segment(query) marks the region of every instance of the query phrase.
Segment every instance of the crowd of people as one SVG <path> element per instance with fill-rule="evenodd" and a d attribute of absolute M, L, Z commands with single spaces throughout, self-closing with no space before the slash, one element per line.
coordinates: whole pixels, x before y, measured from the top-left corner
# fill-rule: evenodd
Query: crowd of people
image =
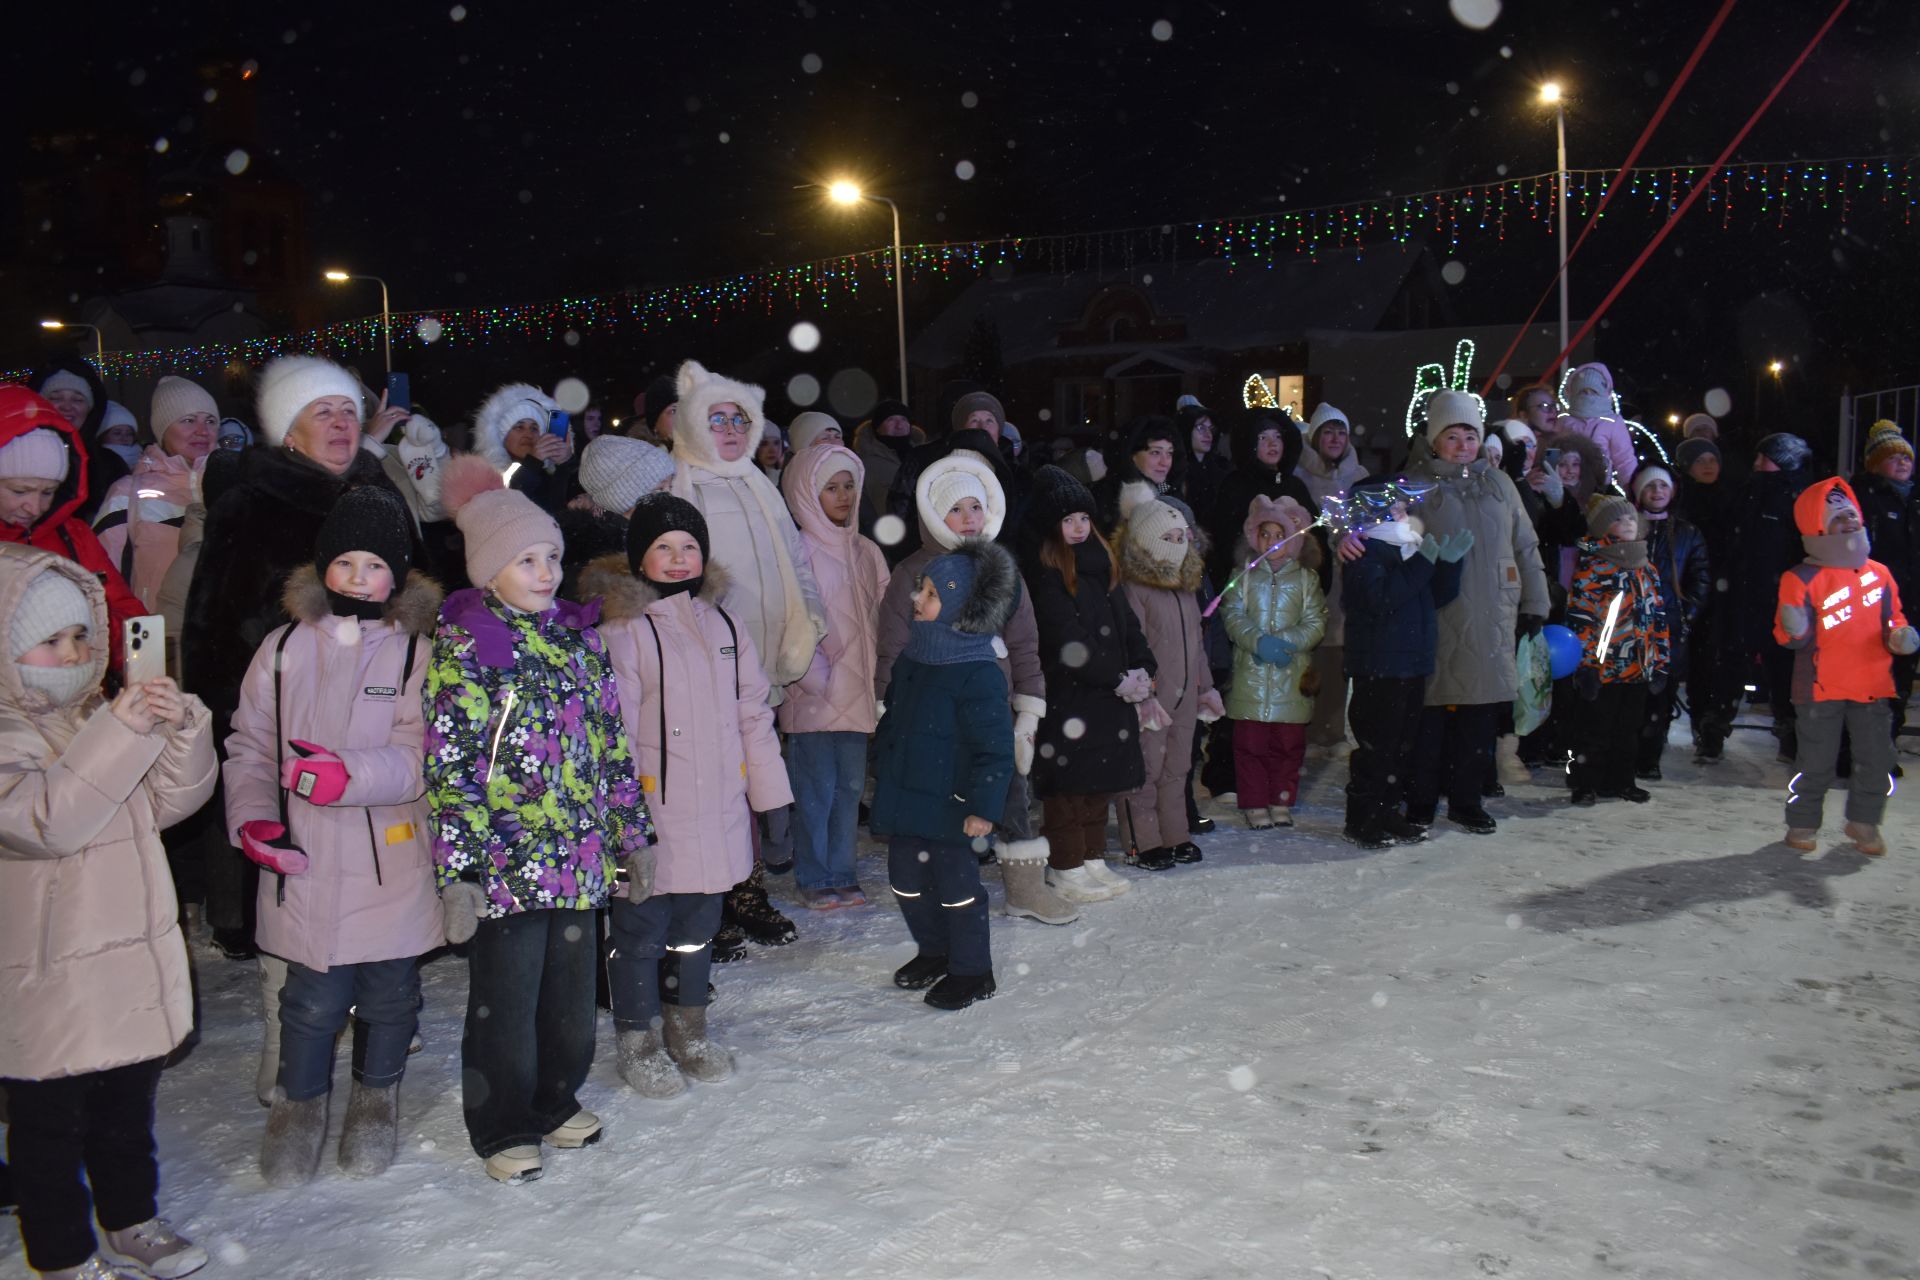
<path fill-rule="evenodd" d="M 28 1264 L 57 1277 L 185 1276 L 208 1259 L 161 1217 L 152 1121 L 161 1069 L 193 1031 L 185 921 L 200 913 L 221 954 L 258 965 L 263 996 L 260 1173 L 277 1188 L 318 1177 L 329 1127 L 336 1041 L 352 1045 L 338 1166 L 375 1177 L 392 1162 L 426 959 L 451 946 L 469 970 L 461 1077 L 468 1138 L 487 1176 L 519 1184 L 602 1131 L 576 1097 L 596 1053 L 596 996 L 611 1010 L 620 1078 L 649 1099 L 728 1077 L 733 1059 L 708 1031 L 714 965 L 798 935 L 767 883 L 788 871 L 802 912 L 867 907 L 856 856 L 861 827 L 887 846 L 887 891 L 918 951 L 893 980 L 943 1011 L 995 995 L 986 868 L 998 867 L 1006 916 L 1059 926 L 1171 869 L 1203 862 L 1202 792 L 1256 832 L 1293 827 L 1307 753 L 1346 754 L 1345 839 L 1370 849 L 1498 828 L 1487 802 L 1513 783 L 1564 781 L 1570 806 L 1650 801 L 1674 718 L 1685 709 L 1699 761 L 1717 761 L 1747 690 L 1771 702 L 1781 758 L 1795 762 L 1784 841 L 1813 850 L 1834 776 L 1849 776 L 1844 835 L 1864 855 L 1885 853 L 1880 824 L 1920 642 L 1900 609 L 1920 562 L 1911 446 L 1894 423 L 1876 424 L 1854 481 L 1819 476 L 1798 436 L 1760 439 L 1746 478 L 1701 414 L 1674 451 L 1628 431 L 1602 364 L 1518 393 L 1493 423 L 1473 396 L 1438 391 L 1397 469 L 1369 472 L 1340 409 L 1211 411 L 1190 396 L 1095 443 L 1065 437 L 1028 448 L 990 388 L 954 387 L 926 417 L 884 400 L 856 425 L 813 410 L 775 427 L 760 389 L 689 361 L 651 385 L 625 434 L 593 408 L 576 423 L 538 386 L 513 382 L 485 398 L 456 452 L 439 426 L 318 357 L 282 357 L 260 372 L 250 428 L 188 378 L 161 378 L 144 423 L 110 403 L 92 367 L 68 360 L 0 393 L 0 618 L 13 662 L 0 665 L 0 1071 L 10 1103 L 8 1147 Z M 152 613 L 165 618 L 168 674 L 130 679 L 121 623 Z M 1579 659 L 1544 674 L 1546 627 L 1570 631 Z"/>

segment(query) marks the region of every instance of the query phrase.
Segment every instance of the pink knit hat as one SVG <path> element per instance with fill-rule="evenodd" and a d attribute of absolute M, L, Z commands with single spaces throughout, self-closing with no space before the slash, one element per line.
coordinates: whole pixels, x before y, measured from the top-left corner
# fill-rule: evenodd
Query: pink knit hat
<path fill-rule="evenodd" d="M 539 543 L 552 543 L 564 552 L 564 537 L 556 521 L 523 493 L 503 487 L 503 478 L 480 455 L 458 455 L 447 464 L 443 486 L 443 502 L 464 537 L 466 568 L 470 583 L 483 588 L 522 552 Z"/>
<path fill-rule="evenodd" d="M 16 478 L 64 481 L 68 475 L 69 457 L 66 442 L 60 434 L 50 429 L 41 428 L 24 433 L 0 448 L 0 478 Z"/>

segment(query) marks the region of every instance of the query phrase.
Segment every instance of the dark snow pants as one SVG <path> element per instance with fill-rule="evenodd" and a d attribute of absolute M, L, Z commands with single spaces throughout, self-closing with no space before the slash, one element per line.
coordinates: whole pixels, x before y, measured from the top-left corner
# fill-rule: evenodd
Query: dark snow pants
<path fill-rule="evenodd" d="M 1573 756 L 1568 777 L 1573 791 L 1592 791 L 1607 795 L 1619 795 L 1633 786 L 1639 748 L 1639 738 L 1649 690 L 1647 681 L 1603 683 L 1593 701 L 1582 699 L 1575 714 Z"/>
<path fill-rule="evenodd" d="M 119 1231 L 149 1220 L 157 1214 L 158 1169 L 154 1136 L 155 1100 L 163 1060 L 155 1059 L 111 1069 L 42 1081 L 6 1080 L 10 1109 L 7 1158 L 13 1172 L 21 1234 L 30 1267 L 41 1272 L 79 1267 L 96 1251 L 95 1218 L 103 1230 Z"/>
<path fill-rule="evenodd" d="M 1425 676 L 1405 677 L 1356 677 L 1346 715 L 1357 744 L 1349 757 L 1346 820 L 1348 827 L 1367 828 L 1398 812 L 1407 784 L 1405 749 L 1418 733 L 1426 681 Z"/>
<path fill-rule="evenodd" d="M 889 884 L 921 955 L 947 955 L 949 972 L 963 977 L 991 973 L 988 900 L 980 878 L 978 856 L 968 840 L 949 841 L 894 835 L 889 844 Z"/>
<path fill-rule="evenodd" d="M 660 1019 L 662 1002 L 692 1007 L 706 1007 L 713 938 L 720 925 L 724 893 L 658 893 L 637 904 L 617 897 L 609 906 L 611 937 L 607 965 L 612 1008 L 616 1029 L 645 1031 Z"/>
<path fill-rule="evenodd" d="M 1784 815 L 1789 827 L 1818 830 L 1822 824 L 1825 793 L 1833 785 L 1843 728 L 1851 736 L 1853 759 L 1845 811 L 1846 821 L 1878 826 L 1881 822 L 1892 785 L 1893 748 L 1890 729 L 1891 711 L 1887 701 L 1821 701 L 1796 704 L 1798 747 Z"/>
<path fill-rule="evenodd" d="M 470 979 L 468 1008 L 462 1040 L 463 1107 L 472 1147 L 483 1159 L 511 1147 L 534 1145 L 581 1110 L 576 1095 L 588 1074 L 595 1048 L 595 957 L 598 950 L 598 912 L 548 908 L 481 920 L 468 948 Z"/>
<path fill-rule="evenodd" d="M 1415 739 L 1408 752 L 1407 817 L 1415 822 L 1430 822 L 1444 792 L 1450 812 L 1459 815 L 1482 812 L 1482 790 L 1495 740 L 1495 715 L 1501 703 L 1423 707 Z"/>

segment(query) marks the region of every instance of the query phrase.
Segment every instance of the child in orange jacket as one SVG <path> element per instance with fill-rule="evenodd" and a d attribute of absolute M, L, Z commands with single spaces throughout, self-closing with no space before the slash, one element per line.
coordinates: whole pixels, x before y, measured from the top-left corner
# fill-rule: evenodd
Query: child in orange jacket
<path fill-rule="evenodd" d="M 1833 781 L 1843 728 L 1851 735 L 1854 757 L 1846 807 L 1845 833 L 1861 853 L 1878 856 L 1887 850 L 1879 829 L 1890 787 L 1892 760 L 1889 699 L 1893 698 L 1892 654 L 1913 654 L 1920 646 L 1920 638 L 1904 617 L 1891 571 L 1868 557 L 1868 539 L 1857 498 L 1845 480 L 1835 477 L 1808 487 L 1795 502 L 1794 513 L 1808 558 L 1781 577 L 1774 637 L 1796 653 L 1791 694 L 1797 715 L 1798 751 L 1786 808 L 1787 845 L 1807 852 L 1816 848 L 1825 792 Z"/>

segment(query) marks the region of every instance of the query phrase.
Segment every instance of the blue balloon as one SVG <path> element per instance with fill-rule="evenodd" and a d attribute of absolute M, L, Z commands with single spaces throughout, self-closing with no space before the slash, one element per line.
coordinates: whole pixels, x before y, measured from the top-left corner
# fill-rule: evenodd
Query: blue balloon
<path fill-rule="evenodd" d="M 1541 634 L 1548 646 L 1552 677 L 1557 680 L 1572 675 L 1579 666 L 1583 655 L 1584 646 L 1579 638 L 1573 631 L 1559 624 L 1550 624 L 1543 627 Z"/>

